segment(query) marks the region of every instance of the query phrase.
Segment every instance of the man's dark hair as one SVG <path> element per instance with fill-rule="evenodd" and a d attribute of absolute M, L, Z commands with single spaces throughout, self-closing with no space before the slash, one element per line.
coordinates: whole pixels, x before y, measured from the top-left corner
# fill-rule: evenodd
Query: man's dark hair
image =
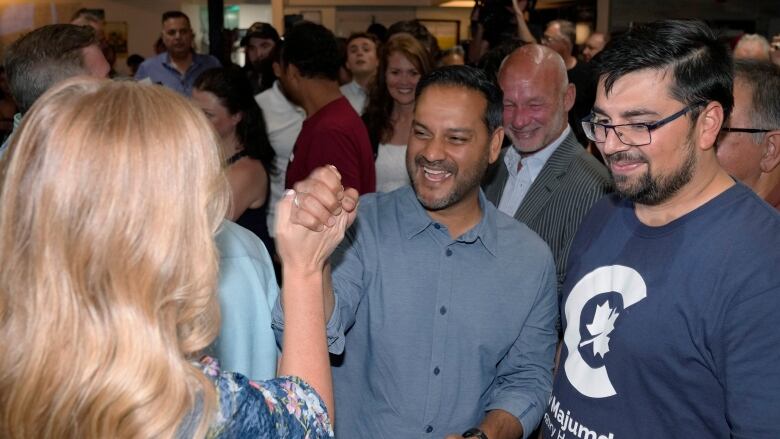
<path fill-rule="evenodd" d="M 84 67 L 82 49 L 100 43 L 92 27 L 67 24 L 54 24 L 41 27 L 21 37 L 10 46 L 5 54 L 4 63 L 7 73 L 9 87 L 21 113 L 26 112 L 38 98 L 54 84 L 67 78 L 87 73 Z"/>
<path fill-rule="evenodd" d="M 780 129 L 780 67 L 767 61 L 751 60 L 735 60 L 734 65 L 735 80 L 744 82 L 750 88 L 751 104 L 750 113 L 753 126 L 739 128 L 754 128 L 774 130 Z M 753 133 L 755 143 L 760 143 L 763 139 L 765 133 Z"/>
<path fill-rule="evenodd" d="M 161 22 L 163 23 L 168 20 L 171 19 L 178 18 L 182 18 L 186 20 L 189 26 L 191 23 L 189 17 L 184 13 L 180 11 L 175 10 L 173 11 L 167 11 L 162 14 L 162 18 Z"/>
<path fill-rule="evenodd" d="M 276 29 L 271 24 L 263 22 L 254 22 L 247 31 L 245 36 L 241 39 L 240 46 L 245 46 L 249 43 L 249 39 L 254 38 L 273 40 L 277 45 L 281 41 L 280 37 Z"/>
<path fill-rule="evenodd" d="M 281 65 L 285 68 L 290 65 L 294 65 L 305 78 L 322 78 L 337 81 L 339 70 L 341 65 L 337 43 L 333 33 L 324 26 L 306 21 L 295 24 L 286 35 L 281 53 Z"/>
<path fill-rule="evenodd" d="M 671 97 L 686 105 L 692 105 L 691 120 L 695 120 L 701 112 L 701 105 L 715 100 L 722 105 L 725 119 L 729 116 L 733 107 L 732 88 L 733 84 L 732 61 L 726 46 L 717 40 L 716 36 L 706 24 L 697 20 L 664 20 L 642 25 L 638 25 L 608 43 L 595 62 L 595 67 L 598 77 L 604 80 L 605 91 L 608 96 L 616 81 L 627 74 L 645 69 L 662 70 L 668 69 L 672 74 L 672 84 L 669 91 Z"/>
<path fill-rule="evenodd" d="M 380 23 L 375 22 L 368 26 L 366 32 L 375 35 L 381 43 L 387 42 L 388 34 L 388 30 L 385 26 Z"/>
<path fill-rule="evenodd" d="M 417 85 L 414 99 L 418 99 L 425 89 L 431 86 L 443 86 L 460 87 L 479 92 L 486 99 L 486 107 L 483 120 L 490 135 L 502 124 L 503 98 L 502 90 L 490 80 L 484 72 L 472 66 L 456 65 L 443 67 L 435 70 L 421 78 Z"/>
<path fill-rule="evenodd" d="M 351 34 L 348 37 L 345 42 L 346 46 L 349 46 L 350 43 L 356 39 L 362 38 L 367 39 L 373 42 L 375 46 L 378 55 L 381 42 L 379 38 L 375 35 L 371 33 L 365 32 L 355 32 Z"/>
<path fill-rule="evenodd" d="M 528 44 L 518 38 L 513 38 L 504 41 L 497 46 L 491 46 L 488 52 L 482 55 L 478 61 L 476 66 L 485 72 L 489 79 L 496 84 L 498 84 L 498 73 L 501 65 L 506 57 L 516 50 L 518 48 L 526 44 Z"/>

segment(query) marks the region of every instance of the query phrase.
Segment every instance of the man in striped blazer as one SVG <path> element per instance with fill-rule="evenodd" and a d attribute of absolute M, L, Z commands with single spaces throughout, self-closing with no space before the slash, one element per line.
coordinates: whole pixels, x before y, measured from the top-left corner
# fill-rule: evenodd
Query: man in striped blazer
<path fill-rule="evenodd" d="M 499 84 L 504 94 L 503 126 L 512 146 L 505 148 L 484 186 L 485 195 L 503 212 L 524 223 L 542 237 L 550 247 L 555 258 L 559 288 L 564 279 L 567 259 L 571 243 L 582 219 L 593 204 L 612 189 L 612 181 L 606 168 L 587 152 L 577 140 L 567 120 L 568 112 L 573 106 L 576 93 L 575 85 L 568 83 L 564 62 L 559 55 L 545 46 L 529 44 L 517 49 L 504 60 L 498 76 Z"/>

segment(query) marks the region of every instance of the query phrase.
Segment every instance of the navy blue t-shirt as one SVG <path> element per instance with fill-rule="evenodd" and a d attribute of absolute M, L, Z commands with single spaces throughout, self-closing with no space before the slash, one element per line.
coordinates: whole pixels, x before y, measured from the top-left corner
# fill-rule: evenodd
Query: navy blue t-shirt
<path fill-rule="evenodd" d="M 543 437 L 564 439 L 687 438 L 780 438 L 780 219 L 780 215 L 744 186 L 738 183 L 703 206 L 663 227 L 648 227 L 637 220 L 632 203 L 612 194 L 595 205 L 579 229 L 570 257 L 561 308 L 564 330 L 564 344 L 550 402 L 542 423 Z"/>

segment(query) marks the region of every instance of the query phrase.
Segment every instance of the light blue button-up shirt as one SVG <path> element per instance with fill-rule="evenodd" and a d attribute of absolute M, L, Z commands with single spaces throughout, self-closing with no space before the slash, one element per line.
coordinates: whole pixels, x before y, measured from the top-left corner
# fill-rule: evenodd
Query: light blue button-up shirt
<path fill-rule="evenodd" d="M 335 355 L 333 371 L 336 402 L 336 432 L 338 438 L 440 438 L 449 433 L 459 433 L 478 425 L 487 410 L 502 409 L 516 416 L 525 428 L 526 438 L 539 421 L 550 393 L 558 307 L 554 263 L 547 245 L 527 227 L 500 212 L 479 193 L 483 219 L 472 229 L 453 241 L 445 225 L 434 222 L 420 204 L 410 186 L 388 193 L 361 196 L 358 218 L 332 259 L 335 308 L 328 325 L 329 350 Z M 274 311 L 274 327 L 283 327 L 279 300 Z"/>
<path fill-rule="evenodd" d="M 213 56 L 194 53 L 192 63 L 183 76 L 171 63 L 170 56 L 166 51 L 154 57 L 146 60 L 140 65 L 135 77 L 136 80 L 142 80 L 148 77 L 151 82 L 163 85 L 176 91 L 186 96 L 191 96 L 194 83 L 200 75 L 206 70 L 221 66 L 220 62 Z"/>
<path fill-rule="evenodd" d="M 259 381 L 275 378 L 278 352 L 271 326 L 272 310 L 279 294 L 279 290 L 270 256 L 260 239 L 252 232 L 225 219 L 215 239 L 220 254 L 219 299 L 221 310 L 221 324 L 219 336 L 210 348 L 210 353 L 218 358 L 224 370 L 243 374 L 251 379 Z"/>

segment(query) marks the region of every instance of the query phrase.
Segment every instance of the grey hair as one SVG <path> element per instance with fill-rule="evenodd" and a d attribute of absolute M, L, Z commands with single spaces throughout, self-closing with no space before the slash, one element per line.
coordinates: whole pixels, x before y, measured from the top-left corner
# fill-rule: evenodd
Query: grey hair
<path fill-rule="evenodd" d="M 751 101 L 750 116 L 755 128 L 774 130 L 780 130 L 780 67 L 768 62 L 753 60 L 735 60 L 734 65 L 735 80 L 744 82 L 750 89 Z M 752 133 L 754 143 L 762 143 L 765 133 Z"/>

